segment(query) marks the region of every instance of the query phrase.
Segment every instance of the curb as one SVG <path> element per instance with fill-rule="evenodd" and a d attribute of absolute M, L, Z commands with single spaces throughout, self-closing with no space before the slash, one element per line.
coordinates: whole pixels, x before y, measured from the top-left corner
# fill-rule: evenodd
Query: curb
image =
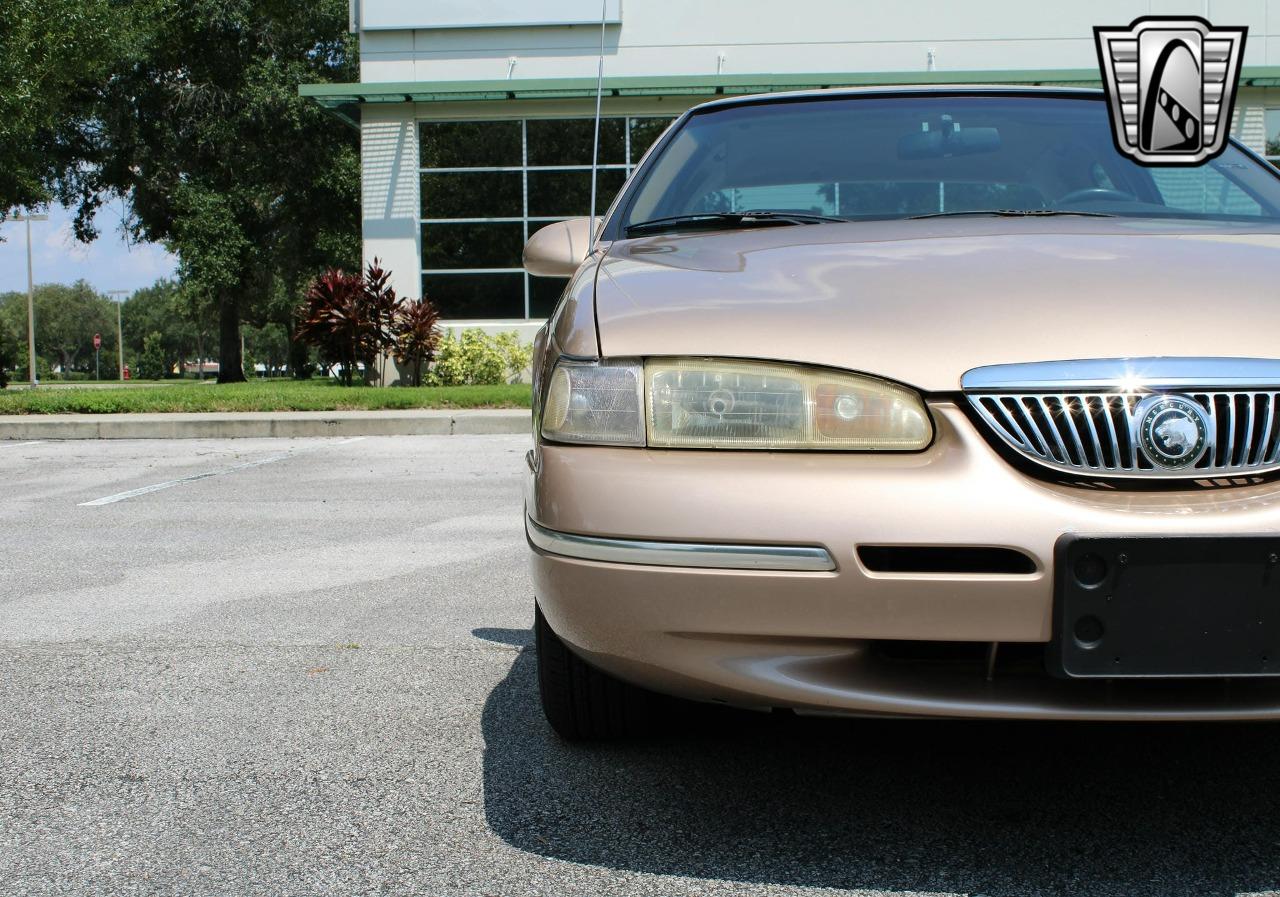
<path fill-rule="evenodd" d="M 67 415 L 0 415 L 0 440 L 67 439 L 137 439 L 232 438 L 421 435 L 474 435 L 525 434 L 531 432 L 530 411 L 526 409 L 478 409 L 470 410 L 433 410 L 282 412 Z"/>

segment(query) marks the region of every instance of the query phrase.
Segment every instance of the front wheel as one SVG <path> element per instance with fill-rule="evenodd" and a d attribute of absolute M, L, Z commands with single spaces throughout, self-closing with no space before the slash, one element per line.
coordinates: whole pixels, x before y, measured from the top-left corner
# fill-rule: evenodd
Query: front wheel
<path fill-rule="evenodd" d="M 650 730 L 655 716 L 659 696 L 617 679 L 589 665 L 570 650 L 549 626 L 540 609 L 535 604 L 535 637 L 540 697 L 545 716 L 556 733 L 567 740 L 604 739 L 638 735 Z"/>

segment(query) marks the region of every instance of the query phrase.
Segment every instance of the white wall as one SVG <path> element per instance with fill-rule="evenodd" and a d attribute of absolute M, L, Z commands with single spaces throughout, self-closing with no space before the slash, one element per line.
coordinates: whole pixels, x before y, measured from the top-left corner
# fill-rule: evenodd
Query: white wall
<path fill-rule="evenodd" d="M 418 0 L 363 0 L 357 5 L 353 5 L 353 20 L 358 17 L 359 27 L 365 30 L 407 28 L 430 28 L 538 26 L 599 23 L 603 17 L 606 22 L 617 23 L 620 19 L 620 0 L 558 0 L 480 0 L 432 0 L 428 4 Z"/>
<path fill-rule="evenodd" d="M 1094 25 L 1126 25 L 1141 14 L 1207 14 L 1216 24 L 1249 26 L 1245 65 L 1280 64 L 1280 0 L 1076 0 L 1049 4 L 1038 0 L 912 0 L 896 3 L 866 0 L 624 0 L 620 25 L 607 27 L 607 71 L 614 75 L 793 72 L 924 71 L 932 48 L 938 70 L 1095 68 Z M 361 34 L 362 81 L 487 80 L 512 78 L 594 77 L 599 44 L 599 26 L 579 26 L 466 28 L 366 31 Z M 503 0 L 469 0 L 472 7 L 487 7 Z"/>
<path fill-rule="evenodd" d="M 421 296 L 421 275 L 418 131 L 412 104 L 367 106 L 362 111 L 361 135 L 362 183 L 362 230 L 364 263 L 379 257 L 384 268 L 392 272 L 392 285 L 400 296 L 414 298 Z"/>

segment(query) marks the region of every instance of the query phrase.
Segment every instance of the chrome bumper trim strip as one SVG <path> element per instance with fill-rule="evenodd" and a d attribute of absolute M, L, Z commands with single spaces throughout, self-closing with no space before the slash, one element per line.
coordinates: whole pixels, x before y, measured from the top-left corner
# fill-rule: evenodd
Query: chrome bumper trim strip
<path fill-rule="evenodd" d="M 666 542 L 598 537 L 564 533 L 547 529 L 526 516 L 528 540 L 534 548 L 547 553 L 586 560 L 619 563 L 678 567 L 801 572 L 831 572 L 837 568 L 828 550 L 820 547 Z"/>

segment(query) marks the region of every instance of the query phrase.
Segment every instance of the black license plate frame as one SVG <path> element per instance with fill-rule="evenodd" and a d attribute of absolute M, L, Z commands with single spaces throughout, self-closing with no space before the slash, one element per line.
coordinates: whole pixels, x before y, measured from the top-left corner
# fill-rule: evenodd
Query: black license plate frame
<path fill-rule="evenodd" d="M 1111 536 L 1065 535 L 1059 539 L 1055 550 L 1054 633 L 1046 659 L 1050 673 L 1067 678 L 1198 678 L 1271 677 L 1280 675 L 1280 535 L 1204 536 Z"/>

